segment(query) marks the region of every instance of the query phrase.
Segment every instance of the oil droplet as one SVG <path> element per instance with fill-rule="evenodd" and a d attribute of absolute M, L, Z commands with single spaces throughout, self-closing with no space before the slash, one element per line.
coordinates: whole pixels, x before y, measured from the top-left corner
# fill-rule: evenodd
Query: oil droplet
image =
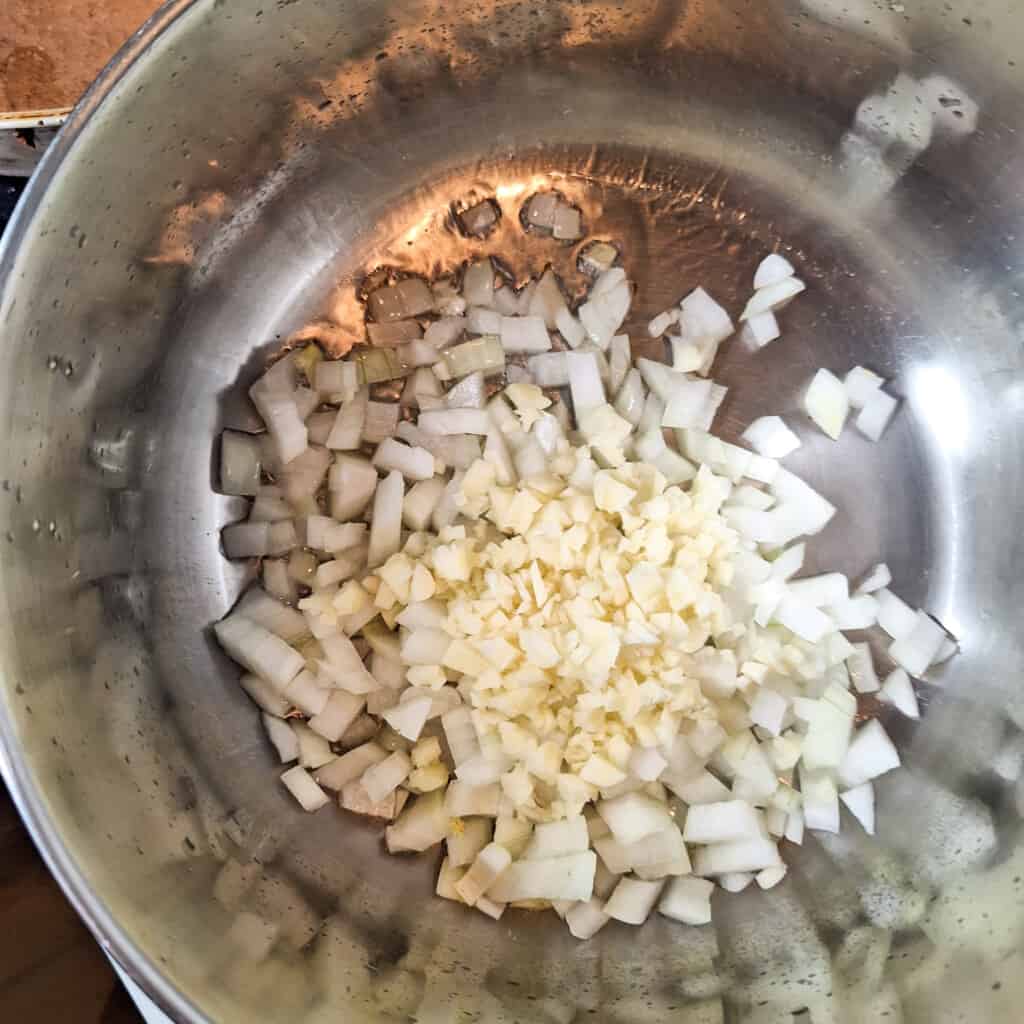
<path fill-rule="evenodd" d="M 65 366 L 64 370 L 64 374 L 66 378 L 70 378 L 73 373 L 73 366 L 69 361 Z"/>
<path fill-rule="evenodd" d="M 31 525 L 34 533 L 38 533 L 41 528 L 41 524 L 38 519 L 34 519 Z"/>

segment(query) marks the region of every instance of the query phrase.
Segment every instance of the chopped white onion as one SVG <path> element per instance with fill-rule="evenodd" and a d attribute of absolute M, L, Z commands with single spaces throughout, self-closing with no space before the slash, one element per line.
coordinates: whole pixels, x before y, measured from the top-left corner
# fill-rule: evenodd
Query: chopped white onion
<path fill-rule="evenodd" d="M 780 459 L 798 449 L 801 443 L 798 437 L 789 429 L 779 416 L 766 416 L 756 420 L 748 426 L 741 436 L 758 454 L 774 459 Z"/>
<path fill-rule="evenodd" d="M 772 253 L 763 259 L 756 270 L 752 286 L 757 290 L 778 284 L 795 274 L 794 267 L 786 258 L 776 253 Z"/>
<path fill-rule="evenodd" d="M 762 836 L 762 824 L 759 816 L 752 806 L 742 801 L 726 801 L 728 802 L 706 804 L 690 807 L 687 814 L 683 837 L 687 843 L 709 844 Z"/>
<path fill-rule="evenodd" d="M 852 683 L 855 690 L 859 693 L 874 693 L 879 691 L 880 685 L 875 669 L 870 647 L 866 642 L 853 644 L 854 652 L 847 662 Z"/>
<path fill-rule="evenodd" d="M 806 289 L 804 282 L 797 278 L 791 276 L 757 290 L 749 301 L 740 317 L 740 321 L 745 321 L 765 312 L 775 312 L 783 308 L 797 295 Z"/>
<path fill-rule="evenodd" d="M 337 743 L 362 712 L 366 703 L 365 698 L 339 689 L 332 691 L 321 713 L 309 718 L 309 728 L 329 742 Z"/>
<path fill-rule="evenodd" d="M 894 745 L 882 726 L 877 720 L 872 720 L 859 729 L 850 744 L 848 751 L 839 769 L 839 778 L 845 788 L 854 788 L 872 780 L 900 766 L 901 761 Z"/>
<path fill-rule="evenodd" d="M 544 322 L 543 318 L 534 316 L 521 316 L 517 317 L 503 316 L 500 321 L 500 336 L 502 347 L 509 353 L 536 353 L 551 350 L 551 340 Z"/>
<path fill-rule="evenodd" d="M 300 766 L 295 766 L 281 774 L 281 781 L 306 812 L 314 812 L 330 802 L 328 795 L 320 788 L 306 769 Z"/>
<path fill-rule="evenodd" d="M 851 407 L 859 410 L 863 408 L 876 391 L 885 383 L 884 378 L 859 365 L 852 368 L 845 376 L 844 383 Z"/>
<path fill-rule="evenodd" d="M 408 776 L 412 768 L 411 762 L 403 751 L 395 751 L 384 760 L 371 766 L 365 771 L 360 780 L 371 801 L 378 803 L 390 795 Z"/>
<path fill-rule="evenodd" d="M 603 899 L 593 898 L 588 901 L 573 903 L 565 913 L 565 920 L 571 934 L 577 939 L 586 940 L 591 938 L 600 931 L 611 918 L 603 911 Z"/>
<path fill-rule="evenodd" d="M 874 787 L 869 781 L 856 787 L 846 790 L 840 794 L 840 798 L 864 829 L 868 835 L 875 835 L 875 800 Z"/>
<path fill-rule="evenodd" d="M 335 791 L 340 791 L 348 784 L 360 778 L 368 768 L 383 761 L 389 756 L 389 752 L 375 742 L 369 741 L 330 761 L 316 770 L 314 776 L 317 782 L 322 786 Z"/>
<path fill-rule="evenodd" d="M 915 720 L 920 719 L 920 711 L 918 702 L 912 682 L 906 671 L 900 667 L 893 670 L 886 679 L 882 686 L 879 696 L 881 700 L 894 706 L 904 715 Z"/>
<path fill-rule="evenodd" d="M 583 902 L 592 898 L 597 859 L 593 851 L 588 851 L 544 860 L 516 861 L 507 868 L 487 892 L 491 899 L 505 903 L 529 900 L 568 900 Z"/>
<path fill-rule="evenodd" d="M 749 348 L 760 349 L 780 337 L 781 331 L 776 317 L 773 312 L 767 311 L 749 317 L 743 324 L 740 333 L 740 342 Z"/>
<path fill-rule="evenodd" d="M 912 676 L 918 677 L 922 675 L 935 659 L 946 638 L 945 631 L 926 613 L 920 611 L 916 614 L 913 627 L 905 634 L 895 639 L 889 648 L 889 656 Z"/>
<path fill-rule="evenodd" d="M 275 749 L 282 764 L 286 764 L 298 759 L 299 753 L 299 745 L 294 731 L 287 722 L 265 713 L 261 717 L 268 738 Z"/>
<path fill-rule="evenodd" d="M 898 404 L 897 400 L 883 391 L 877 389 L 870 396 L 856 418 L 855 423 L 857 430 L 870 440 L 874 442 L 879 441 L 896 410 Z"/>
<path fill-rule="evenodd" d="M 872 594 L 889 586 L 892 581 L 891 573 L 886 563 L 879 563 L 874 566 L 864 577 L 856 589 L 858 594 Z"/>
<path fill-rule="evenodd" d="M 770 839 L 759 836 L 751 839 L 743 839 L 706 846 L 697 849 L 694 861 L 694 874 L 702 876 L 712 876 L 742 872 L 755 872 L 768 868 L 778 867 L 781 861 L 776 843 Z"/>
<path fill-rule="evenodd" d="M 854 630 L 871 628 L 877 621 L 878 611 L 878 602 L 871 594 L 856 594 L 845 601 L 831 604 L 826 610 L 839 630 Z"/>
<path fill-rule="evenodd" d="M 304 658 L 277 636 L 253 622 L 241 616 L 232 615 L 215 624 L 214 631 L 221 646 L 231 658 L 254 674 L 267 680 L 279 690 L 283 690 L 304 667 Z"/>
<path fill-rule="evenodd" d="M 636 925 L 643 924 L 651 913 L 661 894 L 665 884 L 663 880 L 655 881 L 646 881 L 630 878 L 622 878 L 602 910 L 609 917 L 627 924 Z"/>
<path fill-rule="evenodd" d="M 826 369 L 819 369 L 812 380 L 804 396 L 803 403 L 804 408 L 811 420 L 825 433 L 834 440 L 838 440 L 849 411 L 849 400 L 843 383 Z"/>
<path fill-rule="evenodd" d="M 709 880 L 688 876 L 671 879 L 665 888 L 657 907 L 659 913 L 681 923 L 697 926 L 710 923 L 712 914 L 710 900 L 715 885 Z"/>
<path fill-rule="evenodd" d="M 220 454 L 220 482 L 221 492 L 228 495 L 255 496 L 260 488 L 262 462 L 260 441 L 258 436 L 232 430 L 226 430 L 221 433 Z"/>

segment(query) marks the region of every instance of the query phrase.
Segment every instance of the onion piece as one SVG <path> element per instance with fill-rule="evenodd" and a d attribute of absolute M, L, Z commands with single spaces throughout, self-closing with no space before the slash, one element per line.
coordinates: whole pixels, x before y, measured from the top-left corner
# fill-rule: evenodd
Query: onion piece
<path fill-rule="evenodd" d="M 378 323 L 387 323 L 417 316 L 433 311 L 434 299 L 431 290 L 423 280 L 411 277 L 399 281 L 395 284 L 377 289 L 368 296 L 369 309 Z"/>
<path fill-rule="evenodd" d="M 615 283 L 604 289 L 600 288 L 601 281 L 607 276 L 602 275 L 587 301 L 582 304 L 578 311 L 579 320 L 590 339 L 602 349 L 607 349 L 612 337 L 619 331 L 627 315 L 632 299 L 631 289 L 623 274 Z M 608 274 L 612 274 L 621 268 L 613 268 Z"/>
<path fill-rule="evenodd" d="M 308 670 L 304 669 L 288 684 L 282 690 L 283 696 L 303 714 L 312 717 L 318 714 L 325 708 L 331 691 L 325 686 L 321 686 L 319 680 Z M 308 728 L 304 723 L 293 723 L 293 725 L 301 724 L 304 730 Z"/>
<path fill-rule="evenodd" d="M 605 389 L 600 374 L 597 360 L 594 354 L 577 352 L 564 355 L 568 364 L 569 386 L 577 422 L 581 415 L 592 409 L 602 406 L 606 403 Z"/>
<path fill-rule="evenodd" d="M 659 338 L 672 326 L 678 322 L 679 318 L 679 312 L 678 308 L 673 308 L 659 314 L 650 321 L 648 325 L 648 333 L 651 338 Z"/>
<path fill-rule="evenodd" d="M 259 408 L 262 417 L 273 440 L 278 457 L 282 464 L 286 464 L 303 453 L 308 446 L 308 432 L 291 393 L 266 393 L 262 398 Z"/>
<path fill-rule="evenodd" d="M 873 594 L 878 591 L 889 586 L 892 581 L 891 573 L 886 563 L 879 563 L 874 566 L 864 577 L 856 589 L 857 594 Z"/>
<path fill-rule="evenodd" d="M 712 916 L 710 900 L 714 887 L 713 883 L 705 879 L 684 876 L 675 878 L 669 881 L 658 904 L 658 912 L 671 919 L 684 924 L 697 926 L 710 923 Z"/>
<path fill-rule="evenodd" d="M 874 595 L 878 603 L 878 625 L 894 640 L 899 640 L 909 636 L 917 625 L 918 621 L 917 613 L 898 597 L 885 587 L 876 591 Z"/>
<path fill-rule="evenodd" d="M 385 472 L 396 471 L 409 481 L 426 481 L 434 476 L 434 455 L 422 448 L 409 446 L 392 438 L 387 438 L 379 444 L 372 462 L 373 467 Z"/>
<path fill-rule="evenodd" d="M 306 769 L 300 766 L 296 766 L 281 774 L 281 781 L 306 812 L 314 812 L 330 802 L 328 795 L 320 788 Z"/>
<path fill-rule="evenodd" d="M 839 778 L 845 788 L 854 788 L 872 780 L 900 766 L 901 762 L 897 750 L 882 726 L 876 719 L 864 725 L 855 735 L 839 769 Z"/>
<path fill-rule="evenodd" d="M 400 407 L 397 403 L 368 401 L 366 405 L 366 413 L 362 433 L 362 440 L 372 444 L 380 443 L 394 434 L 399 421 Z"/>
<path fill-rule="evenodd" d="M 713 803 L 689 807 L 682 836 L 687 843 L 710 844 L 748 838 L 757 838 L 763 834 L 761 819 L 752 806 L 742 801 L 729 801 L 721 803 Z"/>
<path fill-rule="evenodd" d="M 314 373 L 314 387 L 323 396 L 328 396 L 332 402 L 343 404 L 354 398 L 361 384 L 358 365 L 354 361 L 331 360 L 322 360 L 317 363 Z"/>
<path fill-rule="evenodd" d="M 664 888 L 664 881 L 646 881 L 622 877 L 602 911 L 609 917 L 627 924 L 640 925 L 644 923 L 654 908 Z"/>
<path fill-rule="evenodd" d="M 435 457 L 455 469 L 466 469 L 481 457 L 481 447 L 479 437 L 469 434 L 442 435 L 430 433 L 407 421 L 399 422 L 396 432 L 396 437 L 414 446 L 426 449 Z"/>
<path fill-rule="evenodd" d="M 466 873 L 455 885 L 455 890 L 467 905 L 474 906 L 481 897 L 490 890 L 494 884 L 511 864 L 511 855 L 504 847 L 492 842 L 481 850 Z"/>
<path fill-rule="evenodd" d="M 503 372 L 506 366 L 505 351 L 496 335 L 485 335 L 448 348 L 444 353 L 444 365 L 451 377 L 459 378 L 475 372 L 490 376 Z"/>
<path fill-rule="evenodd" d="M 848 750 L 856 708 L 856 699 L 841 685 L 831 684 L 819 700 L 809 702 L 808 727 L 803 746 L 803 763 L 812 771 L 822 767 L 835 768 L 840 765 Z"/>
<path fill-rule="evenodd" d="M 385 799 L 407 778 L 412 768 L 411 761 L 403 751 L 395 751 L 384 760 L 368 768 L 361 777 L 360 781 L 371 801 L 377 804 Z"/>
<path fill-rule="evenodd" d="M 717 876 L 742 872 L 755 872 L 768 868 L 776 867 L 782 862 L 777 847 L 773 840 L 761 836 L 751 839 L 744 839 L 701 847 L 695 852 L 694 865 L 694 874 L 701 876 Z"/>
<path fill-rule="evenodd" d="M 724 308 L 713 299 L 705 289 L 698 287 L 685 297 L 680 304 L 680 315 L 679 322 L 683 336 L 694 340 L 698 339 L 715 346 L 732 335 L 735 329 L 730 317 Z"/>
<path fill-rule="evenodd" d="M 515 861 L 507 868 L 488 891 L 489 898 L 506 903 L 528 900 L 569 900 L 581 903 L 592 898 L 597 859 L 593 850 L 583 852 L 545 860 Z"/>
<path fill-rule="evenodd" d="M 500 322 L 500 338 L 503 349 L 508 353 L 536 353 L 551 350 L 551 340 L 542 318 L 533 316 L 502 316 Z"/>
<path fill-rule="evenodd" d="M 642 793 L 628 793 L 615 798 L 601 801 L 597 804 L 597 811 L 608 826 L 618 842 L 628 845 L 673 826 L 673 822 L 664 805 Z"/>
<path fill-rule="evenodd" d="M 389 756 L 389 752 L 375 742 L 371 741 L 361 745 L 334 759 L 317 769 L 314 773 L 315 780 L 322 786 L 335 791 L 341 791 L 345 786 L 361 777 L 368 768 L 383 761 Z"/>
<path fill-rule="evenodd" d="M 334 690 L 329 696 L 324 709 L 318 714 L 310 718 L 309 723 L 310 729 L 331 743 L 337 743 L 362 712 L 366 702 L 364 698 L 342 690 Z"/>
<path fill-rule="evenodd" d="M 838 796 L 835 783 L 829 775 L 817 775 L 801 770 L 801 792 L 803 799 L 803 815 L 805 827 L 812 830 L 838 833 L 840 825 Z"/>
<path fill-rule="evenodd" d="M 282 719 L 286 716 L 291 706 L 281 693 L 267 681 L 250 673 L 244 673 L 240 679 L 240 684 L 250 698 L 269 716 Z"/>
<path fill-rule="evenodd" d="M 784 257 L 777 253 L 773 253 L 765 257 L 758 266 L 754 276 L 753 287 L 757 290 L 777 284 L 794 275 L 795 271 L 791 263 Z"/>
<path fill-rule="evenodd" d="M 391 347 L 400 345 L 422 337 L 422 330 L 417 322 L 413 320 L 408 320 L 385 324 L 369 323 L 366 326 L 367 335 L 371 344 L 375 346 Z"/>
<path fill-rule="evenodd" d="M 534 829 L 532 835 L 521 856 L 525 860 L 543 859 L 586 851 L 591 844 L 586 820 L 581 814 L 558 821 L 538 823 Z"/>
<path fill-rule="evenodd" d="M 400 549 L 404 483 L 402 475 L 394 469 L 378 485 L 375 494 L 367 560 L 368 567 L 372 569 L 380 565 Z"/>
<path fill-rule="evenodd" d="M 632 359 L 630 341 L 628 335 L 620 334 L 613 337 L 610 343 L 608 354 L 609 366 L 609 374 L 607 384 L 609 394 L 616 395 L 619 391 L 627 375 L 632 367 Z"/>
<path fill-rule="evenodd" d="M 750 716 L 753 724 L 764 729 L 773 736 L 779 736 L 784 728 L 788 706 L 788 701 L 780 693 L 762 686 L 758 691 L 750 707 Z"/>
<path fill-rule="evenodd" d="M 331 744 L 322 736 L 315 732 L 305 723 L 293 718 L 288 721 L 291 726 L 299 745 L 299 764 L 311 770 L 334 760 L 334 756 L 331 752 Z"/>
<path fill-rule="evenodd" d="M 266 522 L 231 523 L 221 530 L 221 539 L 225 556 L 230 559 L 261 557 L 270 553 L 270 523 Z"/>
<path fill-rule="evenodd" d="M 419 416 L 419 427 L 425 433 L 445 436 L 469 434 L 473 435 L 486 436 L 492 426 L 486 410 L 465 408 L 426 412 Z"/>
<path fill-rule="evenodd" d="M 390 853 L 407 852 L 421 852 L 442 842 L 448 833 L 450 819 L 444 810 L 443 792 L 435 791 L 417 797 L 410 806 L 400 814 L 395 824 L 385 830 L 386 847 Z"/>
<path fill-rule="evenodd" d="M 838 440 L 849 411 L 849 400 L 843 383 L 826 369 L 819 369 L 812 380 L 804 396 L 803 405 L 808 416 L 825 433 L 834 440 Z"/>
<path fill-rule="evenodd" d="M 332 518 L 344 522 L 354 518 L 363 512 L 373 496 L 378 484 L 378 478 L 375 470 L 367 460 L 359 456 L 345 454 L 336 456 L 328 476 Z"/>
<path fill-rule="evenodd" d="M 869 781 L 859 786 L 847 790 L 840 794 L 840 799 L 862 826 L 867 834 L 873 836 L 875 832 L 875 798 L 874 787 Z"/>
<path fill-rule="evenodd" d="M 566 910 L 564 918 L 571 934 L 577 939 L 586 940 L 591 938 L 600 931 L 610 919 L 603 911 L 603 900 L 595 897 L 585 902 L 575 902 Z"/>
<path fill-rule="evenodd" d="M 764 287 L 757 290 L 749 301 L 740 317 L 740 321 L 746 321 L 760 314 L 767 312 L 775 312 L 783 308 L 797 295 L 806 289 L 805 283 L 796 277 L 788 277 L 775 283 Z"/>
<path fill-rule="evenodd" d="M 879 699 L 896 707 L 901 713 L 910 718 L 916 720 L 920 718 L 920 709 L 913 685 L 906 671 L 900 667 L 890 673 L 883 684 L 879 695 Z"/>
<path fill-rule="evenodd" d="M 784 864 L 777 867 L 765 869 L 756 874 L 755 880 L 759 888 L 763 890 L 769 890 L 781 883 L 788 873 L 788 867 Z"/>
<path fill-rule="evenodd" d="M 765 416 L 756 420 L 748 426 L 741 436 L 758 454 L 775 459 L 780 459 L 798 449 L 801 443 L 798 437 L 789 429 L 779 416 Z"/>
<path fill-rule="evenodd" d="M 662 420 L 662 426 L 677 429 L 696 427 L 704 422 L 702 414 L 710 399 L 712 381 L 704 380 L 696 380 L 684 378 L 678 384 L 667 404 Z"/>
<path fill-rule="evenodd" d="M 614 407 L 617 413 L 634 426 L 638 426 L 642 417 L 646 395 L 641 375 L 636 369 L 630 369 L 626 375 L 614 401 Z"/>
<path fill-rule="evenodd" d="M 876 390 L 868 399 L 855 420 L 855 426 L 860 433 L 873 442 L 878 442 L 883 434 L 896 410 L 898 403 L 896 399 L 881 390 Z"/>
<path fill-rule="evenodd" d="M 430 695 L 413 697 L 384 712 L 382 717 L 395 731 L 409 740 L 414 742 L 418 740 L 429 715 L 432 702 Z"/>
<path fill-rule="evenodd" d="M 576 349 L 586 341 L 587 333 L 584 327 L 567 307 L 556 312 L 555 324 L 556 328 L 570 348 Z"/>
<path fill-rule="evenodd" d="M 945 632 L 939 624 L 924 612 L 919 611 L 916 615 L 914 626 L 904 635 L 894 640 L 888 651 L 891 658 L 912 676 L 921 676 L 933 662 L 946 638 Z"/>
<path fill-rule="evenodd" d="M 292 643 L 308 635 L 308 628 L 304 617 L 297 611 L 272 597 L 258 586 L 251 586 L 238 602 L 232 614 L 238 614 L 280 637 L 287 642 Z"/>
<path fill-rule="evenodd" d="M 261 444 L 258 436 L 232 430 L 225 430 L 221 433 L 220 450 L 220 489 L 223 494 L 253 496 L 259 492 L 262 466 Z"/>
<path fill-rule="evenodd" d="M 325 677 L 333 682 L 335 686 L 352 694 L 360 695 L 372 692 L 378 688 L 377 682 L 365 667 L 364 663 L 351 639 L 342 633 L 320 638 L 320 645 L 326 658 L 319 660 L 318 666 Z"/>
<path fill-rule="evenodd" d="M 242 616 L 232 615 L 215 624 L 214 631 L 221 646 L 231 658 L 254 674 L 264 678 L 279 690 L 283 690 L 305 666 L 301 655 L 272 633 Z"/>
<path fill-rule="evenodd" d="M 282 764 L 286 764 L 297 760 L 299 755 L 299 746 L 295 733 L 289 724 L 279 718 L 264 713 L 261 717 L 268 738 L 275 749 Z"/>
<path fill-rule="evenodd" d="M 750 316 L 744 323 L 740 332 L 740 341 L 749 348 L 760 349 L 781 336 L 781 332 L 778 321 L 773 312 L 768 311 Z"/>
<path fill-rule="evenodd" d="M 460 777 L 452 781 L 448 786 L 445 797 L 445 811 L 452 817 L 462 817 L 477 816 L 496 817 L 501 803 L 502 791 L 500 784 L 496 782 L 481 784 L 472 784 Z"/>
<path fill-rule="evenodd" d="M 452 823 L 446 842 L 449 863 L 453 867 L 464 867 L 472 863 L 481 851 L 492 841 L 492 823 L 485 818 L 455 819 Z"/>
<path fill-rule="evenodd" d="M 866 629 L 876 624 L 878 615 L 878 602 L 871 594 L 857 594 L 845 601 L 830 605 L 826 610 L 840 630 L 853 630 Z"/>
<path fill-rule="evenodd" d="M 853 644 L 854 652 L 847 661 L 850 675 L 854 689 L 859 693 L 874 693 L 879 691 L 880 685 L 875 669 L 870 647 L 866 642 Z"/>
<path fill-rule="evenodd" d="M 844 385 L 846 389 L 851 407 L 858 410 L 862 409 L 875 392 L 885 383 L 884 378 L 859 365 L 851 369 L 844 378 Z"/>
<path fill-rule="evenodd" d="M 847 577 L 839 573 L 828 573 L 790 581 L 788 591 L 791 596 L 801 602 L 816 608 L 839 603 L 848 600 L 849 592 Z"/>
<path fill-rule="evenodd" d="M 470 306 L 491 306 L 494 294 L 494 284 L 495 276 L 493 267 L 489 259 L 484 259 L 468 265 L 463 275 L 462 288 L 463 297 Z"/>

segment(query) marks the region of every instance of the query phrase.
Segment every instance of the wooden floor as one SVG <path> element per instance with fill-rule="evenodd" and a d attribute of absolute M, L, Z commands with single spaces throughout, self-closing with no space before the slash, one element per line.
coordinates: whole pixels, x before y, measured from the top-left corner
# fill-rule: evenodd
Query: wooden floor
<path fill-rule="evenodd" d="M 0 783 L 0 1021 L 41 1024 L 141 1024 L 142 1019 L 89 932 L 84 927 L 44 865 L 27 834 L 5 789 Z"/>

